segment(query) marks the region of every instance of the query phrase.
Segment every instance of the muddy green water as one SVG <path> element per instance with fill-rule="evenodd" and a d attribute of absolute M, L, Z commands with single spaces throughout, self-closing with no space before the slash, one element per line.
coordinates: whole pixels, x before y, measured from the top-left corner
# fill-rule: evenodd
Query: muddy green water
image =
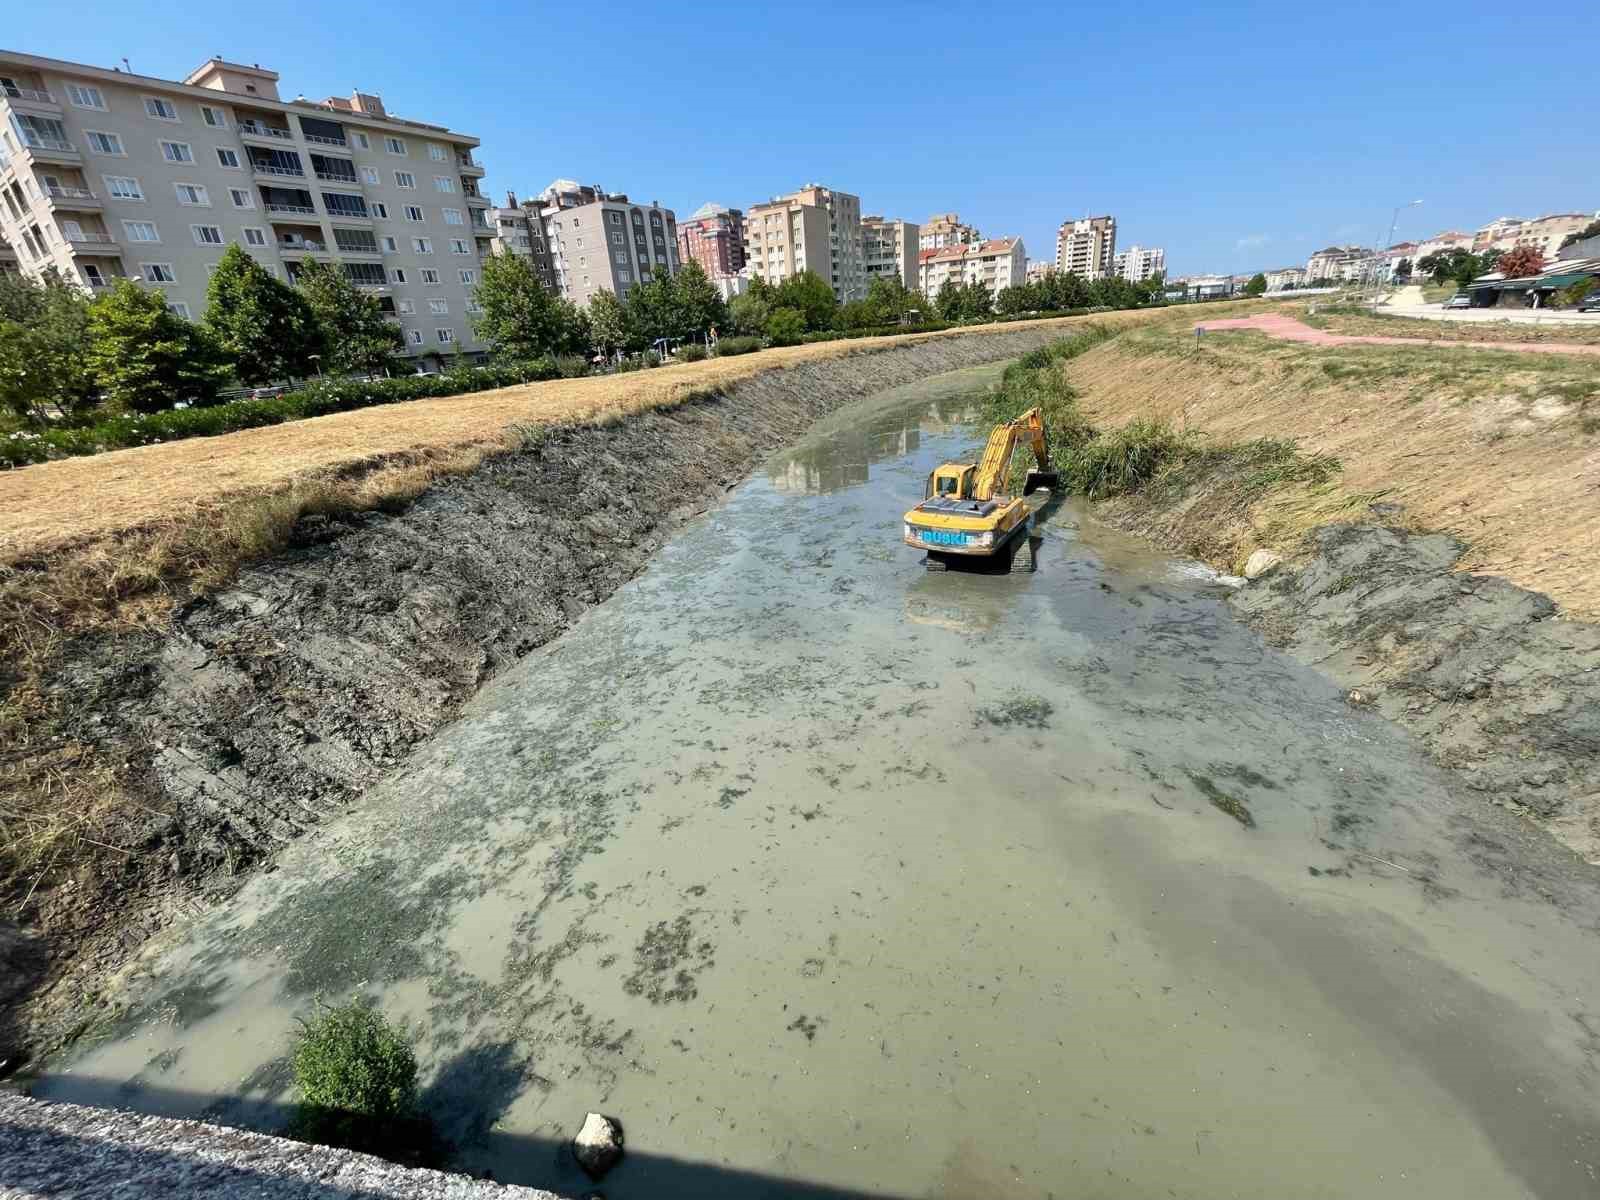
<path fill-rule="evenodd" d="M 1599 970 L 1592 918 L 1509 887 L 1482 832 L 1405 738 L 1231 620 L 1215 576 L 1105 530 L 1072 506 L 1051 516 L 1035 575 L 926 575 L 897 535 L 931 465 L 981 440 L 963 418 L 994 369 L 933 378 L 853 407 L 760 471 L 564 638 L 496 681 L 357 813 L 285 852 L 276 870 L 148 956 L 131 990 L 138 1020 L 41 1081 L 38 1094 L 267 1124 L 282 1118 L 290 1035 L 316 1000 L 368 995 L 415 1032 L 429 1107 L 469 1168 L 577 1194 L 588 1189 L 560 1146 L 592 1108 L 623 1121 L 631 1158 L 603 1183 L 607 1197 L 1572 1197 L 1596 1194 Z"/>

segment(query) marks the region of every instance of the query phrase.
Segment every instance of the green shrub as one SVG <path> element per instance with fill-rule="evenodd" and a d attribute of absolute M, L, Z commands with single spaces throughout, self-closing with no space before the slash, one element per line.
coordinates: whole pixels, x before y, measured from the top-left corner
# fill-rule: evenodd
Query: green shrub
<path fill-rule="evenodd" d="M 678 360 L 684 362 L 698 362 L 706 359 L 708 355 L 705 347 L 698 343 L 687 343 L 680 347 L 677 354 Z"/>
<path fill-rule="evenodd" d="M 643 356 L 630 356 L 624 358 L 614 366 L 614 373 L 627 373 L 646 369 L 650 365 Z"/>
<path fill-rule="evenodd" d="M 559 377 L 565 379 L 576 378 L 586 376 L 589 372 L 589 362 L 584 356 L 567 354 L 555 356 L 554 365 Z"/>
<path fill-rule="evenodd" d="M 417 1146 L 417 1066 L 414 1054 L 399 1030 L 389 1024 L 377 1011 L 356 1001 L 326 1010 L 303 1024 L 291 1059 L 297 1102 L 289 1133 L 297 1139 L 393 1157 L 407 1157 Z"/>
<path fill-rule="evenodd" d="M 722 338 L 717 342 L 716 352 L 718 356 L 728 356 L 746 354 L 761 350 L 765 344 L 762 338 L 753 336 L 732 336 Z"/>
<path fill-rule="evenodd" d="M 16 467 L 60 457 L 91 455 L 103 451 L 220 434 L 379 405 L 455 395 L 557 378 L 557 367 L 549 358 L 525 362 L 499 363 L 475 369 L 461 369 L 445 375 L 409 376 L 371 381 L 319 379 L 296 391 L 272 398 L 238 400 L 213 406 L 104 416 L 92 424 L 0 435 L 0 465 Z"/>
<path fill-rule="evenodd" d="M 790 346 L 799 344 L 806 333 L 805 317 L 799 310 L 791 308 L 776 308 L 768 319 L 766 330 L 770 343 L 774 346 Z"/>

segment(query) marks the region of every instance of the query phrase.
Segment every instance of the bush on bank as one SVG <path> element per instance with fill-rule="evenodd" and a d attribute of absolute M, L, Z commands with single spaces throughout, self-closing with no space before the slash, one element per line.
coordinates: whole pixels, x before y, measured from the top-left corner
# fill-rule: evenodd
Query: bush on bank
<path fill-rule="evenodd" d="M 355 1001 L 325 1010 L 303 1024 L 291 1059 L 297 1102 L 288 1132 L 300 1140 L 402 1159 L 428 1149 L 427 1123 L 417 1116 L 417 1061 L 402 1033 L 371 1008 Z"/>
<path fill-rule="evenodd" d="M 408 376 L 364 382 L 343 380 L 313 383 L 301 389 L 272 398 L 244 399 L 218 405 L 144 414 L 124 413 L 106 416 L 84 426 L 22 431 L 0 436 L 0 464 L 16 467 L 60 457 L 90 455 L 111 450 L 220 434 L 374 406 L 450 396 L 557 378 L 561 374 L 557 364 L 548 358 L 528 362 L 458 370 L 432 376 Z"/>

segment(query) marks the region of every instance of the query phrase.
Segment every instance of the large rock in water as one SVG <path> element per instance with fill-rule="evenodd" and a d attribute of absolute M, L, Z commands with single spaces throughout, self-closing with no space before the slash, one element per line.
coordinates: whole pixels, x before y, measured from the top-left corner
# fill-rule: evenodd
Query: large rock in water
<path fill-rule="evenodd" d="M 1254 580 L 1272 571 L 1283 562 L 1283 557 L 1275 551 L 1264 549 L 1258 549 L 1251 554 L 1247 560 L 1244 570 L 1244 575 L 1246 579 Z"/>
<path fill-rule="evenodd" d="M 583 1125 L 573 1142 L 574 1157 L 591 1179 L 597 1181 L 623 1157 L 623 1130 L 617 1121 L 597 1113 L 592 1112 L 587 1114 Z"/>

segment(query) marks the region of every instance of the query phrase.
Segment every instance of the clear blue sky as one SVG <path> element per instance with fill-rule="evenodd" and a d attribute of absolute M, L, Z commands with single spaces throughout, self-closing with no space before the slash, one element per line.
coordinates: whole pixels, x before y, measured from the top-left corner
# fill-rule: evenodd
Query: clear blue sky
<path fill-rule="evenodd" d="M 709 199 L 741 208 L 812 180 L 861 195 L 864 211 L 918 220 L 952 209 L 990 235 L 1022 234 L 1031 258 L 1053 257 L 1055 227 L 1065 217 L 1110 212 L 1119 219 L 1119 244 L 1165 245 L 1173 273 L 1254 269 L 1300 261 L 1325 243 L 1381 238 L 1394 204 L 1422 197 L 1425 206 L 1403 214 L 1396 239 L 1479 225 L 1498 215 L 1600 209 L 1600 121 L 1595 121 L 1600 5 L 1520 6 L 1471 0 L 1389 3 L 831 4 L 430 3 L 280 0 L 272 6 L 83 0 L 72 8 L 17 2 L 5 24 L 10 49 L 109 66 L 126 56 L 138 73 L 179 79 L 212 53 L 277 69 L 285 96 L 380 92 L 390 110 L 480 135 L 491 195 L 533 193 L 558 176 L 593 182 L 688 213 Z"/>

